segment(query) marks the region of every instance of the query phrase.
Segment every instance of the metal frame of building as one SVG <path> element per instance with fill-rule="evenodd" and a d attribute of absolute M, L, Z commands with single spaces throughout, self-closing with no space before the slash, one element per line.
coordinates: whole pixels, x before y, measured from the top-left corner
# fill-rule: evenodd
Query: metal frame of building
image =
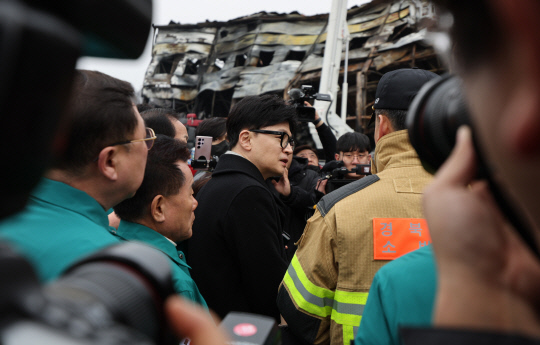
<path fill-rule="evenodd" d="M 226 116 L 233 103 L 246 96 L 270 93 L 286 96 L 287 90 L 304 85 L 312 85 L 318 89 L 325 46 L 328 15 L 304 16 L 297 13 L 283 14 L 262 12 L 224 22 L 206 22 L 193 25 L 170 24 L 162 26 L 155 26 L 152 60 L 146 72 L 142 94 L 146 102 L 173 108 L 185 113 L 194 112 L 200 118 L 215 116 Z M 347 124 L 358 131 L 366 131 L 377 83 L 384 72 L 405 67 L 419 67 L 438 73 L 444 72 L 444 68 L 438 59 L 432 47 L 425 43 L 427 27 L 435 18 L 434 6 L 426 0 L 409 0 L 395 1 L 390 4 L 379 0 L 375 0 L 370 3 L 349 9 L 347 13 L 347 24 L 350 35 L 347 72 L 348 82 Z M 343 53 L 339 82 L 344 78 Z M 342 105 L 338 102 L 338 114 Z"/>

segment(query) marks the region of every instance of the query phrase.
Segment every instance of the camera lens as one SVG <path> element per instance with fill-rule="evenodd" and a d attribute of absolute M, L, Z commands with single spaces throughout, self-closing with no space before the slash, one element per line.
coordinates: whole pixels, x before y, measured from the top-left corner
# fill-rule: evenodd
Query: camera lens
<path fill-rule="evenodd" d="M 107 330 L 112 330 L 121 335 L 123 326 L 136 336 L 135 332 L 160 344 L 175 343 L 163 315 L 163 303 L 167 296 L 174 294 L 170 273 L 170 264 L 160 252 L 149 247 L 135 242 L 127 242 L 122 244 L 110 247 L 74 265 L 57 281 L 47 286 L 45 292 L 49 304 L 66 312 L 73 317 L 66 321 L 64 326 L 58 325 L 75 333 L 80 337 L 91 338 L 112 334 Z"/>
<path fill-rule="evenodd" d="M 422 87 L 410 106 L 406 121 L 411 143 L 417 152 L 425 169 L 433 174 L 444 162 L 450 154 L 455 144 L 456 132 L 461 125 L 470 125 L 469 114 L 462 91 L 461 80 L 454 76 L 446 76 L 440 79 L 434 79 Z"/>

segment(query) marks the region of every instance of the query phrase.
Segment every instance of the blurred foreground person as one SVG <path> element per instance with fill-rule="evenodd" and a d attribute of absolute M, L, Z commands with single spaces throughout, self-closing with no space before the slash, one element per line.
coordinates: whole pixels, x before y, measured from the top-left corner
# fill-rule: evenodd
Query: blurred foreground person
<path fill-rule="evenodd" d="M 2 53 L 0 57 L 0 83 L 4 91 L 0 100 L 3 113 L 0 119 L 5 128 L 10 128 L 4 137 L 11 145 L 3 145 L 0 151 L 3 161 L 9 167 L 0 182 L 0 216 L 2 220 L 19 212 L 29 203 L 28 210 L 38 200 L 28 200 L 32 191 L 45 171 L 50 165 L 53 157 L 58 158 L 71 149 L 68 143 L 71 119 L 72 113 L 66 103 L 75 75 L 75 84 L 80 87 L 81 75 L 91 72 L 74 72 L 74 66 L 83 49 L 83 43 L 101 43 L 93 46 L 87 53 L 92 53 L 92 48 L 106 54 L 112 51 L 124 58 L 138 56 L 144 47 L 150 26 L 151 14 L 151 1 L 136 2 L 137 11 L 120 11 L 120 20 L 103 21 L 88 13 L 85 4 L 69 3 L 69 25 L 61 15 L 67 11 L 58 11 L 58 6 L 51 4 L 41 4 L 34 9 L 29 2 L 15 1 L 0 2 L 0 32 L 3 38 L 0 43 Z M 166 300 L 167 320 L 179 338 L 187 337 L 195 344 L 225 345 L 226 337 L 204 310 L 176 297 Z M 102 205 L 92 197 L 68 188 L 77 196 L 72 202 L 89 201 L 88 210 L 100 220 L 96 231 L 101 234 L 106 223 Z M 27 294 L 35 302 L 34 290 L 25 288 L 28 281 L 21 281 L 20 270 L 16 275 L 0 281 L 0 290 L 16 288 L 21 295 Z M 124 134 L 140 146 L 141 137 L 150 141 L 140 129 L 140 116 L 132 111 L 127 122 L 133 127 Z M 56 218 L 56 225 L 36 223 L 34 228 L 22 230 L 47 238 L 51 229 L 64 226 L 62 218 Z M 12 301 L 4 301 L 0 311 L 5 321 L 9 321 L 9 313 L 14 313 Z M 132 147 L 132 164 L 136 165 L 145 160 L 147 155 Z M 87 5 L 98 12 L 102 7 L 119 5 L 115 0 L 104 3 Z M 110 173 L 112 164 L 101 159 L 102 149 L 97 161 Z M 40 64 L 34 64 L 32 51 L 40 51 Z M 122 32 L 116 32 L 128 26 L 131 36 L 127 41 Z M 117 183 L 131 184 L 132 181 L 116 178 Z M 81 28 L 94 39 L 85 40 Z M 131 105 L 121 100 L 116 105 L 126 105 L 128 110 Z M 76 18 L 82 18 L 81 13 L 87 16 L 83 24 Z M 133 179 L 139 176 L 138 172 L 132 167 Z M 82 84 L 92 84 L 90 75 Z M 115 118 L 118 109 L 114 109 L 113 114 L 108 114 Z M 130 87 L 125 89 L 129 95 L 133 92 Z M 29 309 L 37 310 L 35 305 L 28 305 Z M 75 226 L 70 229 L 75 233 L 79 227 Z M 33 194 L 40 193 L 41 184 Z M 34 236 L 29 236 L 28 241 L 34 241 Z M 26 336 L 32 337 L 31 332 L 25 332 Z M 128 9 L 131 4 L 122 2 Z M 65 314 L 51 313 L 57 317 Z M 0 232 L 7 229 L 2 226 Z M 94 221 L 89 219 L 87 225 Z M 107 128 L 113 131 L 122 130 Z M 27 92 L 19 92 L 24 88 Z"/>
<path fill-rule="evenodd" d="M 466 98 L 469 106 L 475 145 L 469 128 L 460 129 L 453 153 L 437 174 L 434 182 L 425 193 L 424 206 L 432 237 L 439 279 L 434 316 L 435 329 L 408 330 L 403 333 L 405 344 L 540 344 L 540 261 L 505 220 L 486 183 L 475 178 L 480 156 L 490 169 L 507 202 L 521 212 L 521 221 L 530 224 L 525 230 L 532 234 L 532 246 L 538 248 L 540 244 L 539 180 L 540 158 L 540 36 L 537 19 L 540 14 L 540 2 L 535 0 L 495 0 L 453 1 L 435 0 L 445 10 L 449 10 L 453 17 L 450 33 L 454 44 L 456 70 L 462 79 Z"/>
<path fill-rule="evenodd" d="M 120 202 L 134 195 L 142 181 L 148 152 L 155 138 L 153 131 L 145 127 L 144 123 L 133 102 L 134 92 L 130 84 L 99 72 L 81 70 L 76 72 L 72 92 L 72 100 L 68 109 L 71 116 L 66 151 L 32 193 L 26 210 L 0 223 L 0 237 L 8 241 L 29 258 L 43 280 L 48 281 L 59 276 L 65 268 L 82 257 L 119 241 L 109 231 L 107 211 Z"/>

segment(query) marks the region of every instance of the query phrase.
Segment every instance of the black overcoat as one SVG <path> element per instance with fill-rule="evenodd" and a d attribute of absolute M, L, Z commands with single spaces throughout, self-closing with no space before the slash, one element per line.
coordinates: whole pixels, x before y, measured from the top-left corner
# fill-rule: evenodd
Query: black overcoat
<path fill-rule="evenodd" d="M 279 319 L 279 314 L 276 304 L 277 291 L 288 266 L 282 237 L 282 214 L 272 193 L 266 185 L 262 175 L 255 165 L 243 157 L 233 154 L 224 154 L 220 158 L 211 179 L 197 194 L 198 206 L 195 212 L 195 219 L 192 238 L 187 242 L 187 260 L 192 269 L 191 273 L 209 307 L 215 311 L 222 319 L 229 311 L 240 311 L 266 315 Z"/>

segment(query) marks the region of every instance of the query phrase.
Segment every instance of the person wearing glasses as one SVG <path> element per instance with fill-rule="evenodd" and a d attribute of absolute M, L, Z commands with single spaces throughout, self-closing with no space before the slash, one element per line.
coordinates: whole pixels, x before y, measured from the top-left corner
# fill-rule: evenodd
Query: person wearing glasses
<path fill-rule="evenodd" d="M 324 196 L 317 204 L 315 214 L 309 219 L 295 254 L 279 289 L 278 306 L 290 333 L 310 344 L 351 344 L 360 323 L 372 280 L 378 269 L 391 260 L 411 248 L 418 249 L 420 240 L 426 238 L 418 236 L 418 219 L 423 217 L 421 198 L 423 190 L 432 179 L 431 175 L 425 171 L 409 139 L 405 124 L 405 115 L 412 100 L 423 84 L 439 76 L 428 71 L 417 69 L 401 69 L 384 74 L 376 89 L 375 136 L 376 147 L 372 165 L 372 174 L 342 187 Z M 403 223 L 417 232 L 410 237 L 392 236 L 410 232 L 409 228 L 403 229 Z"/>
<path fill-rule="evenodd" d="M 148 151 L 152 147 L 155 137 L 153 130 L 146 127 L 133 102 L 134 90 L 130 84 L 96 71 L 77 70 L 75 74 L 70 104 L 68 110 L 70 117 L 68 135 L 61 141 L 65 147 L 62 155 L 55 160 L 52 167 L 32 193 L 25 210 L 0 223 L 0 238 L 7 240 L 31 261 L 41 279 L 47 282 L 57 277 L 71 264 L 80 258 L 104 247 L 119 242 L 109 231 L 107 210 L 124 200 L 133 196 L 143 180 Z"/>
<path fill-rule="evenodd" d="M 370 164 L 371 158 L 369 153 L 370 151 L 370 142 L 368 137 L 364 134 L 356 132 L 344 133 L 337 141 L 335 157 L 335 161 L 343 161 L 345 167 L 349 172 L 356 168 L 356 165 L 363 164 Z M 356 172 L 352 172 L 347 174 L 346 178 L 351 179 L 360 179 L 366 175 L 356 174 Z"/>
<path fill-rule="evenodd" d="M 277 289 L 287 267 L 287 262 L 282 233 L 282 216 L 275 197 L 264 181 L 270 177 L 281 176 L 281 180 L 275 184 L 277 188 L 290 188 L 287 178 L 287 164 L 292 158 L 296 125 L 295 109 L 274 95 L 247 96 L 232 108 L 227 121 L 227 135 L 231 149 L 221 156 L 210 180 L 197 194 L 198 206 L 196 210 L 192 238 L 187 241 L 187 253 L 188 263 L 192 268 L 192 276 L 209 306 L 222 318 L 230 311 L 239 311 L 267 315 L 279 320 L 279 314 L 276 304 Z"/>

